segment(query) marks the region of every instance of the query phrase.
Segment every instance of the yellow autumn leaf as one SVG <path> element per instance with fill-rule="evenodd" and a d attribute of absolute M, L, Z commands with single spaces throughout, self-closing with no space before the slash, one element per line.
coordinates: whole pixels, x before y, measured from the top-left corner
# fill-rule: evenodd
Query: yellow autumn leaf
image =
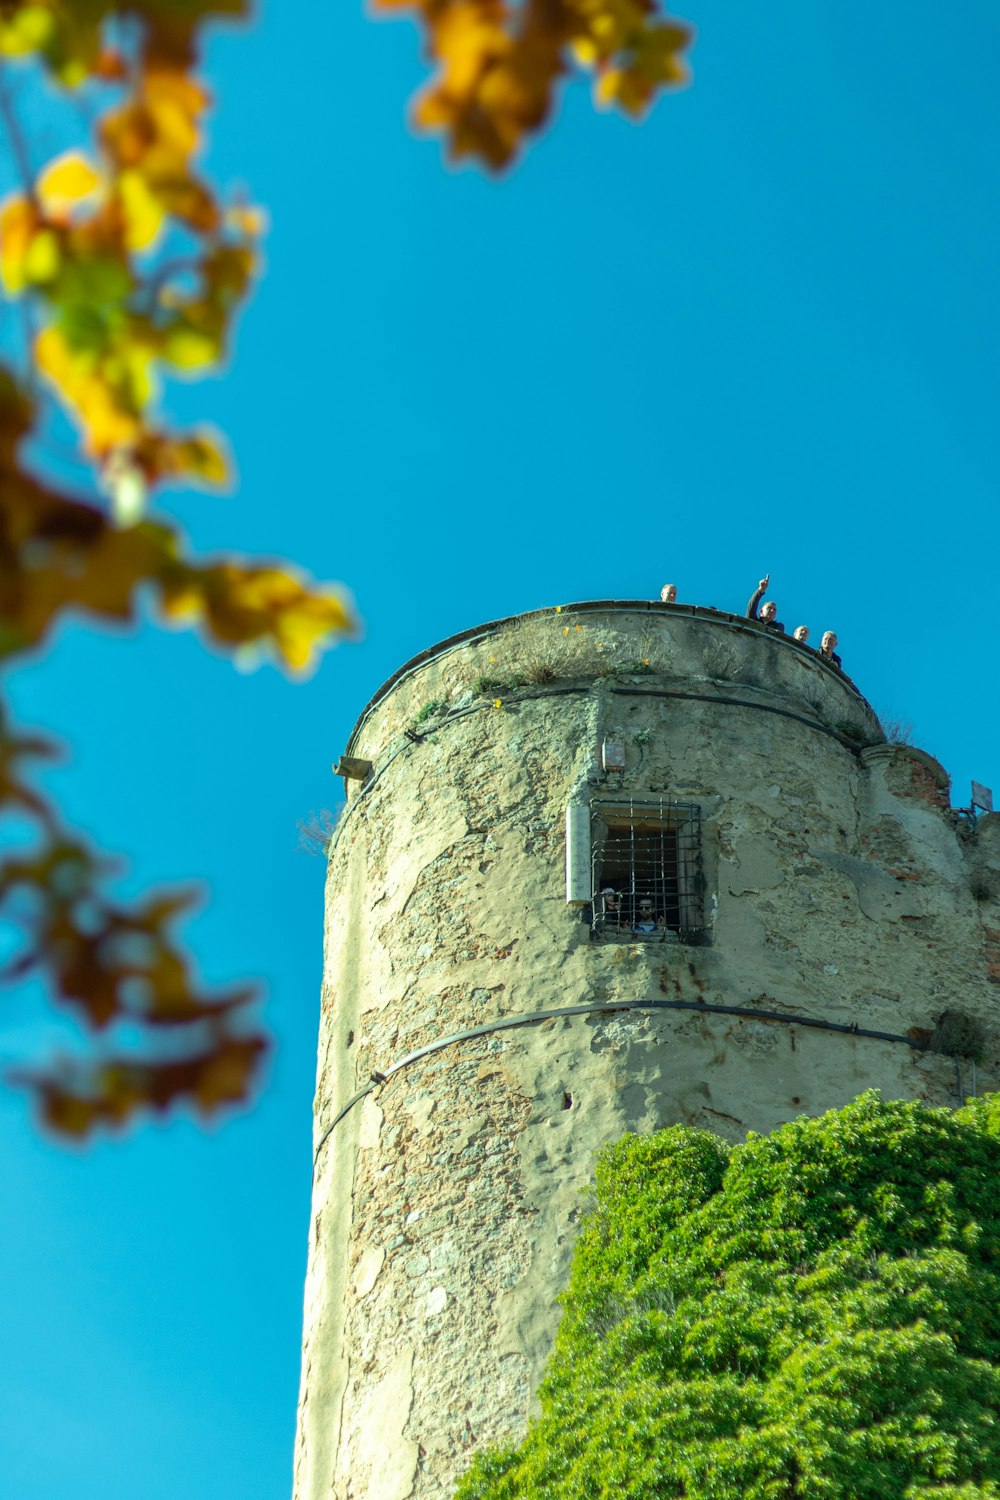
<path fill-rule="evenodd" d="M 125 225 L 125 238 L 128 249 L 135 252 L 140 252 L 151 248 L 161 232 L 165 216 L 163 205 L 151 190 L 146 179 L 140 171 L 133 169 L 121 171 L 118 180 L 118 194 Z"/>
<path fill-rule="evenodd" d="M 606 44 L 617 39 L 621 29 L 619 18 L 614 13 L 605 11 L 595 14 L 590 21 L 591 32 L 599 41 Z"/>
<path fill-rule="evenodd" d="M 75 414 L 86 435 L 86 449 L 91 455 L 102 456 L 119 447 L 131 448 L 140 434 L 141 422 L 137 416 L 123 407 L 90 351 L 78 352 L 70 347 L 58 326 L 52 325 L 42 330 L 35 341 L 35 355 L 38 367 L 54 387 L 62 400 Z"/>
<path fill-rule="evenodd" d="M 351 629 L 352 621 L 342 598 L 331 591 L 320 589 L 308 591 L 296 583 L 294 596 L 288 597 L 280 587 L 273 600 L 269 602 L 270 630 L 278 650 L 291 670 L 298 672 L 306 671 L 313 663 L 317 651 L 333 634 L 341 634 Z"/>
<path fill-rule="evenodd" d="M 165 617 L 169 620 L 181 623 L 200 619 L 204 613 L 205 606 L 202 590 L 188 582 L 172 582 L 163 588 L 161 595 L 160 606 Z"/>
<path fill-rule="evenodd" d="M 595 99 L 601 107 L 610 107 L 617 101 L 622 89 L 624 75 L 619 68 L 609 68 L 600 74 L 595 83 L 594 88 Z"/>
<path fill-rule="evenodd" d="M 229 467 L 224 451 L 218 442 L 204 433 L 196 433 L 175 445 L 172 455 L 179 471 L 210 484 L 224 484 L 229 476 Z"/>
<path fill-rule="evenodd" d="M 142 341 L 125 336 L 110 349 L 99 352 L 73 346 L 72 353 L 80 362 L 76 373 L 71 369 L 61 383 L 62 394 L 76 409 L 90 436 L 89 451 L 102 454 L 125 439 L 113 437 L 117 431 L 128 431 L 136 440 L 144 425 L 143 412 L 155 395 L 152 351 Z"/>
<path fill-rule="evenodd" d="M 23 197 L 17 196 L 7 199 L 0 211 L 0 271 L 5 289 L 12 296 L 23 290 L 26 283 L 26 262 L 32 239 L 39 226 L 39 215 L 33 204 Z"/>
<path fill-rule="evenodd" d="M 17 8 L 11 16 L 0 24 L 0 54 L 7 56 L 22 56 L 32 52 L 42 50 L 52 38 L 56 24 L 54 15 L 48 7 L 40 5 L 22 5 Z"/>
<path fill-rule="evenodd" d="M 310 668 L 317 651 L 331 636 L 348 632 L 354 627 L 349 610 L 342 596 L 331 588 L 309 586 L 285 569 L 267 566 L 248 566 L 227 562 L 190 574 L 185 581 L 188 588 L 200 588 L 202 599 L 201 615 L 212 637 L 229 649 L 251 643 L 263 645 L 269 642 L 291 670 L 298 672 Z M 177 596 L 183 592 L 180 579 L 171 579 L 165 590 L 167 612 L 176 617 L 178 610 Z"/>
<path fill-rule="evenodd" d="M 56 326 L 49 326 L 41 332 L 36 340 L 35 351 L 40 370 L 55 384 L 61 387 L 75 378 L 74 365 L 77 361 L 61 331 Z"/>
<path fill-rule="evenodd" d="M 478 84 L 486 68 L 508 53 L 512 44 L 493 10 L 482 4 L 466 3 L 453 5 L 444 12 L 436 27 L 436 49 L 444 64 L 447 94 L 453 98 L 467 94 Z"/>
<path fill-rule="evenodd" d="M 89 76 L 89 67 L 86 60 L 69 51 L 62 55 L 54 68 L 54 72 L 59 81 L 66 89 L 74 90 L 82 86 L 87 80 Z"/>
<path fill-rule="evenodd" d="M 521 0 L 375 0 L 382 10 L 405 9 L 415 13 L 424 26 L 427 51 L 437 70 L 429 88 L 416 98 L 413 117 L 419 129 L 444 133 L 452 159 L 474 154 L 489 170 L 503 171 L 548 118 L 562 76 L 573 69 L 588 69 L 597 73 L 596 104 L 617 107 L 636 117 L 646 111 L 659 91 L 685 83 L 688 73 L 680 54 L 691 45 L 692 29 L 682 22 L 666 21 L 655 0 Z"/>
<path fill-rule="evenodd" d="M 119 446 L 133 444 L 138 440 L 142 426 L 140 418 L 123 408 L 105 382 L 95 373 L 80 385 L 78 400 L 74 403 L 85 431 L 87 452 L 98 458 Z"/>
<path fill-rule="evenodd" d="M 43 229 L 34 235 L 29 244 L 24 260 L 24 278 L 26 282 L 34 284 L 43 284 L 54 279 L 60 267 L 61 257 L 59 238 L 52 229 Z"/>
<path fill-rule="evenodd" d="M 211 365 L 219 359 L 221 351 L 216 338 L 188 324 L 179 324 L 166 329 L 161 348 L 161 356 L 168 363 L 182 370 L 196 370 Z"/>
<path fill-rule="evenodd" d="M 144 103 L 155 126 L 158 152 L 175 156 L 179 167 L 184 165 L 200 144 L 198 118 L 208 105 L 209 97 L 206 90 L 193 78 L 181 72 L 164 70 L 147 72 L 144 90 Z"/>
<path fill-rule="evenodd" d="M 153 350 L 139 338 L 123 341 L 115 363 L 115 386 L 128 408 L 137 412 L 146 407 L 154 400 L 157 387 L 154 375 Z"/>
<path fill-rule="evenodd" d="M 96 191 L 102 184 L 102 176 L 82 152 L 73 150 L 58 157 L 41 173 L 36 185 L 36 194 L 46 214 L 61 214 Z"/>

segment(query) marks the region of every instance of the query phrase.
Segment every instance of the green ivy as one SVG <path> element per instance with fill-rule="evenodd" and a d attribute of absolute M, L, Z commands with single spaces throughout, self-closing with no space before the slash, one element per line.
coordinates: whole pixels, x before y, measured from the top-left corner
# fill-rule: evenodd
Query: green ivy
<path fill-rule="evenodd" d="M 818 1119 L 801 1119 L 735 1148 L 704 1132 L 678 1126 L 649 1136 L 629 1136 L 599 1156 L 594 1204 L 578 1241 L 562 1323 L 541 1396 L 541 1412 L 520 1448 L 480 1456 L 458 1486 L 457 1500 L 868 1500 L 1000 1500 L 1000 1095 L 981 1099 L 954 1113 L 867 1095 Z"/>

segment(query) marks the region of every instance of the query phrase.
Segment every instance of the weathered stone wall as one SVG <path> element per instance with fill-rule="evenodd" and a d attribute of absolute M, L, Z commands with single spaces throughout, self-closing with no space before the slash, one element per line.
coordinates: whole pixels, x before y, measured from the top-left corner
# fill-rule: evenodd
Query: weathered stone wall
<path fill-rule="evenodd" d="M 945 1105 L 972 1087 L 971 1067 L 937 1051 L 764 1019 L 684 1010 L 605 1010 L 615 1002 L 663 1000 L 746 1007 L 931 1040 L 941 1013 L 958 1009 L 986 1029 L 977 1085 L 992 1088 L 1000 1063 L 993 1016 L 1000 976 L 1000 818 L 984 819 L 975 833 L 948 808 L 946 773 L 923 752 L 879 743 L 876 719 L 847 679 L 803 649 L 726 616 L 641 606 L 524 617 L 462 642 L 403 676 L 365 714 L 348 750 L 373 762 L 369 780 L 353 791 L 331 855 L 316 1120 L 318 1149 L 308 1281 L 296 1491 L 301 1500 L 399 1500 L 446 1495 L 474 1447 L 521 1435 L 558 1319 L 558 1303 L 597 1148 L 624 1133 L 686 1120 L 734 1138 L 843 1103 L 865 1087 Z M 624 794 L 685 799 L 701 806 L 710 944 L 597 942 L 564 897 L 565 806 L 611 793 L 597 768 L 600 739 L 613 732 L 629 747 Z M 410 1051 L 457 1031 L 508 1016 L 586 1003 L 593 1010 L 459 1042 L 400 1068 L 326 1133 L 338 1109 L 360 1087 Z"/>

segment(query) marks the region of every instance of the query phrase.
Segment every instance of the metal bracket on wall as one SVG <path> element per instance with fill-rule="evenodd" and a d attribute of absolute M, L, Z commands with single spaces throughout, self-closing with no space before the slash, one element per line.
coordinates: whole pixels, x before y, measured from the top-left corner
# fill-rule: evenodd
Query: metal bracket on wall
<path fill-rule="evenodd" d="M 344 778 L 358 780 L 364 782 L 372 772 L 372 760 L 342 755 L 333 768 L 334 774 Z"/>

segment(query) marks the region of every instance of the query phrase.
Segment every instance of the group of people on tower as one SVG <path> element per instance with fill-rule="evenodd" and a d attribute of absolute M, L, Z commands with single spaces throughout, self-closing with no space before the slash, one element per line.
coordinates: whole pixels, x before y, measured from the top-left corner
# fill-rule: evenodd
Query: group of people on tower
<path fill-rule="evenodd" d="M 747 605 L 746 617 L 762 624 L 768 629 L 784 634 L 786 628 L 777 618 L 777 605 L 772 599 L 761 602 L 769 584 L 769 574 L 760 580 Z M 837 652 L 838 638 L 832 630 L 827 630 L 822 636 L 819 654 L 839 668 L 843 665 Z M 663 603 L 674 604 L 678 602 L 676 584 L 664 584 L 660 592 L 660 598 Z M 793 630 L 793 639 L 804 646 L 808 643 L 809 626 L 801 625 Z"/>

